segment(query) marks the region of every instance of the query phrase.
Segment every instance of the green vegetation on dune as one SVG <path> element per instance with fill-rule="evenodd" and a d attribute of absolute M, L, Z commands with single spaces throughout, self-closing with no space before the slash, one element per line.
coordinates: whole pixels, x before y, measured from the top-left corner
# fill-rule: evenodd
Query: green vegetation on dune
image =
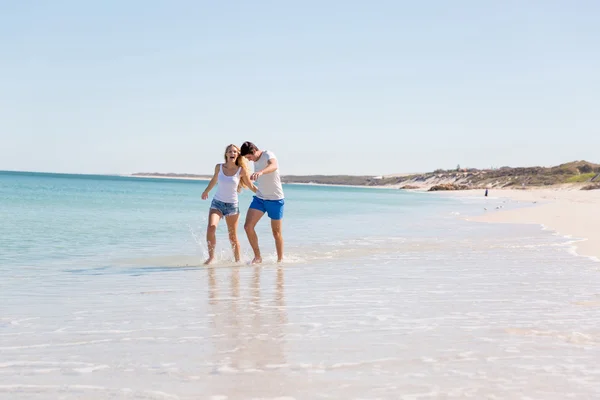
<path fill-rule="evenodd" d="M 597 175 L 595 172 L 590 172 L 592 173 L 587 173 L 578 175 L 570 176 L 572 177 L 568 178 L 566 182 L 569 183 L 587 182 L 589 181 Z"/>

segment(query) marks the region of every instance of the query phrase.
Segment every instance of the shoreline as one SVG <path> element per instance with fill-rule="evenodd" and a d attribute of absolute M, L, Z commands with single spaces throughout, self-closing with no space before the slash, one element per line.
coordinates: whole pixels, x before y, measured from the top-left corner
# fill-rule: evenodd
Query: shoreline
<path fill-rule="evenodd" d="M 528 224 L 538 225 L 542 229 L 548 229 L 568 239 L 572 239 L 576 254 L 600 262 L 600 228 L 600 197 L 600 190 L 581 191 L 582 184 L 565 184 L 549 187 L 529 187 L 521 189 L 489 189 L 488 201 L 505 200 L 520 203 L 536 204 L 535 206 L 510 210 L 495 209 L 496 204 L 487 211 L 485 215 L 465 218 L 469 221 L 488 223 Z M 434 193 L 438 195 L 458 198 L 475 196 L 484 198 L 482 189 L 454 190 L 428 192 L 429 187 L 425 185 L 412 189 L 401 189 L 402 184 L 380 185 L 349 185 L 339 184 L 290 182 L 285 185 L 357 188 L 398 190 L 415 193 Z M 209 181 L 211 178 L 193 177 L 146 176 L 134 175 L 120 175 L 131 177 Z"/>
<path fill-rule="evenodd" d="M 600 190 L 592 191 L 581 191 L 574 187 L 556 187 L 554 188 L 541 188 L 521 190 L 507 189 L 497 189 L 490 192 L 489 201 L 504 199 L 514 202 L 521 203 L 535 204 L 534 207 L 519 208 L 510 210 L 497 209 L 490 207 L 483 216 L 467 217 L 468 221 L 488 223 L 529 224 L 539 225 L 543 229 L 551 230 L 564 237 L 573 240 L 576 254 L 600 262 L 600 218 Z M 473 190 L 460 191 L 434 192 L 456 198 L 473 196 Z"/>

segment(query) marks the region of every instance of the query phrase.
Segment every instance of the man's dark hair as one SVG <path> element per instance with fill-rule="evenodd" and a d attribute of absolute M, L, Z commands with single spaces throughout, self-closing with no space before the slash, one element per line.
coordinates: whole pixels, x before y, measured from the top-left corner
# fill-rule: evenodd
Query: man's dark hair
<path fill-rule="evenodd" d="M 247 141 L 242 144 L 242 145 L 240 149 L 240 155 L 243 156 L 253 153 L 258 150 L 259 150 L 257 146 L 251 142 Z"/>

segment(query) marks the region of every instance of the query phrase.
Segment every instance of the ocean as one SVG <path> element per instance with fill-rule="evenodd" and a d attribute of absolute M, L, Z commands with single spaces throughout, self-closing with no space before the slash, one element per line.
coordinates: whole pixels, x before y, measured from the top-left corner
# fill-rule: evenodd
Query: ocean
<path fill-rule="evenodd" d="M 504 209 L 532 206 L 474 192 L 472 198 L 453 198 L 435 193 L 414 193 L 394 189 L 285 185 L 286 205 L 284 224 L 285 262 L 277 265 L 268 219 L 263 218 L 257 228 L 265 262 L 259 266 L 247 265 L 252 256 L 242 225 L 252 194 L 246 190 L 241 196 L 239 234 L 244 262 L 235 265 L 223 221 L 217 232 L 217 262 L 209 268 L 201 265 L 206 257 L 205 231 L 210 200 L 200 200 L 207 181 L 88 175 L 0 172 L 0 399 L 328 399 L 595 399 L 600 397 L 600 264 L 573 254 L 571 240 L 533 225 L 485 224 L 466 221 L 466 217 Z"/>

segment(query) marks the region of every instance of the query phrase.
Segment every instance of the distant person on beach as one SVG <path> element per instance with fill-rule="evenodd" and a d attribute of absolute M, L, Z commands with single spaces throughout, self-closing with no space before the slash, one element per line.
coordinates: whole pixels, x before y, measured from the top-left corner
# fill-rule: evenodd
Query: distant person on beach
<path fill-rule="evenodd" d="M 488 190 L 486 187 L 485 193 L 485 197 L 488 197 Z"/>
<path fill-rule="evenodd" d="M 248 210 L 244 227 L 249 241 L 254 253 L 254 258 L 252 263 L 261 263 L 262 259 L 260 251 L 258 237 L 255 230 L 256 225 L 266 212 L 271 221 L 271 227 L 275 242 L 278 262 L 283 261 L 283 251 L 282 222 L 284 210 L 284 197 L 277 158 L 274 153 L 268 150 L 260 150 L 256 145 L 251 142 L 245 141 L 241 147 L 241 155 L 250 161 L 254 161 L 254 172 L 251 176 L 251 180 L 256 182 L 258 189 Z"/>
<path fill-rule="evenodd" d="M 215 166 L 214 174 L 207 187 L 202 194 L 202 199 L 206 200 L 213 187 L 217 184 L 217 191 L 214 196 L 210 206 L 206 238 L 208 247 L 208 258 L 205 262 L 205 266 L 209 264 L 214 260 L 214 253 L 216 245 L 216 229 L 221 218 L 225 218 L 227 224 L 230 242 L 232 246 L 235 261 L 240 262 L 240 247 L 237 235 L 237 228 L 239 217 L 238 194 L 241 189 L 245 187 L 256 193 L 257 189 L 251 181 L 244 157 L 240 156 L 240 149 L 236 146 L 231 144 L 226 147 L 224 156 L 225 162 Z"/>

